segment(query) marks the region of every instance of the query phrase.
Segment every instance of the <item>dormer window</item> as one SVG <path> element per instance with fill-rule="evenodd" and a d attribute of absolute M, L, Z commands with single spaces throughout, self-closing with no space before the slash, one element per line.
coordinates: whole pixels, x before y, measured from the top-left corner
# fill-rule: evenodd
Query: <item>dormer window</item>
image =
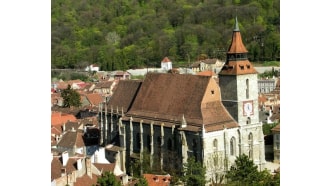
<path fill-rule="evenodd" d="M 240 69 L 243 70 L 244 70 L 244 66 L 243 65 L 239 65 Z"/>
<path fill-rule="evenodd" d="M 250 69 L 250 65 L 247 65 L 247 69 Z"/>

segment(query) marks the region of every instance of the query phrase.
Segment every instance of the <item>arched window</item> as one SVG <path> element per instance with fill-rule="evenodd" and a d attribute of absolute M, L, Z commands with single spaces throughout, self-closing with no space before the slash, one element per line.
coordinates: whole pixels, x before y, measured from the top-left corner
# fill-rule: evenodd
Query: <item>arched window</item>
<path fill-rule="evenodd" d="M 136 136 L 136 147 L 139 151 L 141 147 L 141 142 L 140 133 L 137 133 Z"/>
<path fill-rule="evenodd" d="M 246 79 L 246 99 L 249 99 L 249 79 Z"/>
<path fill-rule="evenodd" d="M 235 150 L 236 146 L 236 142 L 234 137 L 232 137 L 230 141 L 230 155 L 235 156 L 236 156 L 236 151 Z"/>
<path fill-rule="evenodd" d="M 249 157 L 252 161 L 253 159 L 253 136 L 251 132 L 248 137 L 249 149 Z"/>
<path fill-rule="evenodd" d="M 248 117 L 247 118 L 246 124 L 251 124 L 251 119 L 252 118 Z"/>
<path fill-rule="evenodd" d="M 213 142 L 213 148 L 214 152 L 217 152 L 218 150 L 218 143 L 217 139 L 214 139 Z"/>

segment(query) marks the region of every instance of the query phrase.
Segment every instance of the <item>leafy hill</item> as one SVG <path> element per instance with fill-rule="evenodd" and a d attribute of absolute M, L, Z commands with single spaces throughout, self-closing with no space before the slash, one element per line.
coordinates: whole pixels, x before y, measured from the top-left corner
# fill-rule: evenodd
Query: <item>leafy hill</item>
<path fill-rule="evenodd" d="M 51 9 L 51 46 L 52 68 L 82 68 L 92 63 L 100 65 L 101 70 L 125 70 L 130 68 L 155 67 L 159 66 L 162 59 L 167 56 L 173 61 L 174 67 L 185 65 L 196 60 L 201 57 L 206 56 L 210 58 L 216 57 L 221 59 L 225 58 L 225 53 L 230 43 L 236 14 L 238 19 L 243 41 L 249 52 L 249 58 L 252 63 L 266 60 L 271 61 L 278 60 L 280 55 L 280 0 L 274 0 L 83 0 L 79 1 L 71 0 L 52 0 Z"/>

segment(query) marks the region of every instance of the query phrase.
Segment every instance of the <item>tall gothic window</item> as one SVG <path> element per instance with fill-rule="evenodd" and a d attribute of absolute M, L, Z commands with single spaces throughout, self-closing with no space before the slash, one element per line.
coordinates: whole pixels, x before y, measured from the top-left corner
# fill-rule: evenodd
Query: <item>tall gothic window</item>
<path fill-rule="evenodd" d="M 147 135 L 147 147 L 149 152 L 151 152 L 151 147 L 152 143 L 151 145 L 151 139 L 150 135 Z"/>
<path fill-rule="evenodd" d="M 195 139 L 193 139 L 193 155 L 194 155 L 196 162 L 198 160 L 197 157 L 197 140 Z"/>
<path fill-rule="evenodd" d="M 167 148 L 170 152 L 172 149 L 172 140 L 170 139 L 168 139 L 167 144 Z"/>
<path fill-rule="evenodd" d="M 234 137 L 232 137 L 230 141 L 230 155 L 235 156 L 236 154 L 235 148 L 236 146 L 236 142 Z"/>
<path fill-rule="evenodd" d="M 137 133 L 136 136 L 136 147 L 139 151 L 141 147 L 141 142 L 140 133 Z"/>
<path fill-rule="evenodd" d="M 217 152 L 218 150 L 218 143 L 217 139 L 214 139 L 213 142 L 213 148 L 214 152 Z"/>
<path fill-rule="evenodd" d="M 249 79 L 246 79 L 246 99 L 249 99 Z"/>
<path fill-rule="evenodd" d="M 249 149 L 249 157 L 252 161 L 253 159 L 253 136 L 251 132 L 248 137 Z"/>
<path fill-rule="evenodd" d="M 238 137 L 239 145 L 238 143 L 239 151 L 239 155 L 241 155 L 241 134 L 239 130 L 238 131 Z"/>

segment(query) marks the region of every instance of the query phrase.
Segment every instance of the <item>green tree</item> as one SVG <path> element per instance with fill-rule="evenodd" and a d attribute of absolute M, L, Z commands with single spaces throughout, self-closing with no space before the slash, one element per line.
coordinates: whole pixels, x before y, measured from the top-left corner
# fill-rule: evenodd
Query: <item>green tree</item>
<path fill-rule="evenodd" d="M 206 173 L 206 169 L 202 164 L 201 162 L 195 161 L 195 158 L 189 157 L 187 163 L 184 163 L 183 167 L 183 171 L 184 175 L 183 174 L 182 180 L 187 184 L 185 185 L 194 186 L 201 186 L 206 184 L 205 173 Z"/>
<path fill-rule="evenodd" d="M 66 89 L 61 92 L 61 96 L 63 99 L 63 107 L 77 107 L 81 106 L 82 103 L 81 102 L 80 94 L 76 91 L 72 89 L 70 85 L 68 85 L 67 89 Z"/>
<path fill-rule="evenodd" d="M 252 160 L 250 160 L 248 156 L 244 154 L 239 156 L 238 156 L 235 161 L 235 165 L 231 166 L 231 167 L 227 174 L 228 182 L 235 185 L 259 185 L 259 184 L 265 176 L 264 174 L 267 172 L 258 173 L 258 167 L 254 164 Z"/>
<path fill-rule="evenodd" d="M 148 183 L 145 177 L 143 177 L 139 179 L 136 185 L 137 186 L 148 186 Z"/>
<path fill-rule="evenodd" d="M 98 178 L 97 182 L 97 186 L 121 186 L 121 184 L 119 180 L 118 182 L 115 176 L 112 172 L 107 171 L 103 173 L 101 177 Z"/>

